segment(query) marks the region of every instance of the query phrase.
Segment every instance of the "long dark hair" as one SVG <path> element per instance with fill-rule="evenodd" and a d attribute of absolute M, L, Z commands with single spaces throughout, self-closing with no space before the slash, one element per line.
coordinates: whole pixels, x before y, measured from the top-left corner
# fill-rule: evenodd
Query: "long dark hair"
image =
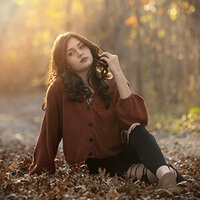
<path fill-rule="evenodd" d="M 95 93 L 98 93 L 105 103 L 105 108 L 109 108 L 110 104 L 110 97 L 109 88 L 106 80 L 112 77 L 111 73 L 108 70 L 108 64 L 104 61 L 100 60 L 100 55 L 103 51 L 95 44 L 84 37 L 74 33 L 70 32 L 66 32 L 66 33 L 59 35 L 56 39 L 54 43 L 52 48 L 50 61 L 48 74 L 48 78 L 46 84 L 49 86 L 55 81 L 57 76 L 63 77 L 64 81 L 64 90 L 67 91 L 67 97 L 68 101 L 76 101 L 81 102 L 85 99 L 83 97 L 89 98 L 92 94 L 90 90 L 86 87 L 85 87 L 83 82 L 80 76 L 68 68 L 66 61 L 66 54 L 67 44 L 70 38 L 76 38 L 84 44 L 89 48 L 93 57 L 93 62 L 87 74 L 87 80 L 89 85 L 94 89 Z M 44 111 L 46 108 L 46 97 L 45 97 L 42 107 Z"/>

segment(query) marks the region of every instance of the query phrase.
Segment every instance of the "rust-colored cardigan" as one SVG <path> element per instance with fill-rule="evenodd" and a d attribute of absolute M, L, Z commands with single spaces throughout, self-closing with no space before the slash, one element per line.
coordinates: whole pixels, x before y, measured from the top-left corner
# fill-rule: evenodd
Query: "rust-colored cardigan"
<path fill-rule="evenodd" d="M 130 96 L 124 99 L 120 99 L 119 93 L 114 78 L 107 80 L 111 94 L 111 104 L 109 109 L 105 109 L 105 104 L 98 94 L 93 97 L 91 106 L 88 105 L 86 101 L 80 103 L 67 101 L 67 95 L 66 91 L 63 91 L 63 79 L 59 76 L 55 82 L 51 85 L 47 91 L 47 108 L 44 114 L 38 139 L 34 150 L 32 163 L 29 169 L 29 174 L 31 175 L 35 173 L 39 175 L 44 169 L 51 173 L 55 173 L 55 167 L 54 160 L 57 153 L 57 149 L 60 141 L 63 139 L 63 150 L 66 162 L 69 164 L 77 163 L 85 160 L 88 158 L 104 158 L 116 155 L 122 150 L 124 141 L 122 139 L 121 134 L 123 130 L 127 130 L 132 124 L 137 122 L 146 126 L 148 121 L 148 115 L 144 99 L 140 96 L 133 92 Z"/>

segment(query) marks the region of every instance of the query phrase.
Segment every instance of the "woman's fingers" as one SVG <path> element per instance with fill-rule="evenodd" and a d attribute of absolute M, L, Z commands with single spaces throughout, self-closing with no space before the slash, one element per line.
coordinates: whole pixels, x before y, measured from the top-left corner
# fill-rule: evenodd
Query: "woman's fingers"
<path fill-rule="evenodd" d="M 118 74 L 121 73 L 121 70 L 118 57 L 117 55 L 114 55 L 107 52 L 103 52 L 100 56 L 100 60 L 105 60 L 103 61 L 107 62 L 107 63 L 109 67 L 111 72 L 114 73 Z"/>
<path fill-rule="evenodd" d="M 100 55 L 103 56 L 107 56 L 108 58 L 112 56 L 113 55 L 107 52 L 104 52 Z"/>
<path fill-rule="evenodd" d="M 106 60 L 104 61 L 108 62 L 109 58 L 104 56 L 99 59 L 101 60 Z"/>
<path fill-rule="evenodd" d="M 108 64 L 111 71 L 111 72 L 116 73 L 114 72 L 119 72 L 121 69 L 119 63 L 118 56 L 116 55 L 111 54 L 107 52 L 103 52 L 100 57 L 100 60 L 104 60 Z"/>
<path fill-rule="evenodd" d="M 107 52 L 103 52 L 101 55 L 110 54 Z"/>
<path fill-rule="evenodd" d="M 101 54 L 100 58 L 110 58 L 108 56 L 104 54 L 104 55 Z"/>

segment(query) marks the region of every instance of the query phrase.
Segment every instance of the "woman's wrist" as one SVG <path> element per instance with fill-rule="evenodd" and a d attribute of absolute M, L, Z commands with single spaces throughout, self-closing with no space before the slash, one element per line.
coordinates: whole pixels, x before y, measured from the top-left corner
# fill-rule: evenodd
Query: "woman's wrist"
<path fill-rule="evenodd" d="M 121 76 L 122 78 L 124 76 L 123 72 L 120 67 L 118 70 L 112 71 L 113 76 L 116 77 L 116 78 Z"/>
<path fill-rule="evenodd" d="M 131 95 L 131 91 L 127 83 L 127 81 L 121 69 L 121 72 L 114 71 L 116 72 L 114 73 L 113 74 L 113 75 L 115 79 L 118 89 L 120 96 L 121 99 L 124 99 L 130 96 Z"/>

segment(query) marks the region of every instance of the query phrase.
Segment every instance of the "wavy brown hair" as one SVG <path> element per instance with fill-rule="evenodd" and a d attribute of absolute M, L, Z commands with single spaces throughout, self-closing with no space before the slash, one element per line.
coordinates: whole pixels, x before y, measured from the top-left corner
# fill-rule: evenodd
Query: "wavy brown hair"
<path fill-rule="evenodd" d="M 84 37 L 80 35 L 70 32 L 66 32 L 66 33 L 59 35 L 56 39 L 54 43 L 52 48 L 50 61 L 47 82 L 48 88 L 55 81 L 57 76 L 63 77 L 64 81 L 64 90 L 67 91 L 67 97 L 68 101 L 74 101 L 83 102 L 84 98 L 82 97 L 88 98 L 92 96 L 92 94 L 88 87 L 85 87 L 83 82 L 80 76 L 67 67 L 66 56 L 67 44 L 70 38 L 76 38 L 89 48 L 93 57 L 93 61 L 92 65 L 88 71 L 87 76 L 87 80 L 89 85 L 94 89 L 95 93 L 98 93 L 105 103 L 105 108 L 109 108 L 110 104 L 110 97 L 109 88 L 106 80 L 112 77 L 111 73 L 108 70 L 108 66 L 106 62 L 100 59 L 100 55 L 103 51 L 95 44 Z M 46 96 L 42 106 L 43 111 L 46 109 Z"/>

